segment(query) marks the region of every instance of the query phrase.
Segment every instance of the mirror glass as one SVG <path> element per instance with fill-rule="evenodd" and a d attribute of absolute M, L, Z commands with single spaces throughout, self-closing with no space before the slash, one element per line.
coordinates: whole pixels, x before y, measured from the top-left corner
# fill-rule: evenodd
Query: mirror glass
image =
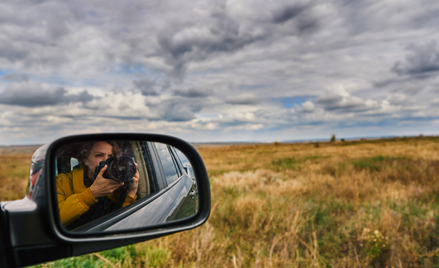
<path fill-rule="evenodd" d="M 198 209 L 198 191 L 194 171 L 190 162 L 183 152 L 167 144 L 155 142 L 130 140 L 118 141 L 105 140 L 67 144 L 57 149 L 55 163 L 56 187 L 60 220 L 65 229 L 75 232 L 99 232 L 123 230 L 157 225 L 183 219 L 195 214 Z"/>

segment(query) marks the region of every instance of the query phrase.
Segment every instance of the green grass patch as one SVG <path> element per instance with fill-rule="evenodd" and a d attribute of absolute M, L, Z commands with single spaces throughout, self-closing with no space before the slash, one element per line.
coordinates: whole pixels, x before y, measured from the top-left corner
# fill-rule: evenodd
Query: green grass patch
<path fill-rule="evenodd" d="M 135 260 L 139 257 L 134 244 L 129 246 L 121 247 L 113 249 L 100 252 L 96 254 L 89 254 L 76 257 L 67 258 L 52 262 L 49 263 L 36 265 L 30 267 L 49 267 L 53 268 L 57 267 L 61 267 L 65 268 L 70 267 L 92 268 L 97 267 L 112 267 L 109 263 L 117 267 L 128 267 L 132 265 L 136 265 L 139 261 Z M 154 267 L 159 267 L 157 266 L 151 266 Z"/>
<path fill-rule="evenodd" d="M 298 157 L 288 157 L 276 159 L 271 161 L 267 166 L 267 168 L 278 172 L 282 171 L 291 170 L 299 171 L 301 170 L 301 166 L 305 164 L 305 162 L 310 161 L 314 163 L 315 163 L 321 160 L 321 159 L 330 158 L 330 156 L 318 155 L 310 155 L 312 156 Z"/>
<path fill-rule="evenodd" d="M 271 162 L 268 166 L 268 168 L 278 172 L 280 171 L 291 170 L 300 170 L 299 164 L 296 158 L 294 157 L 286 157 L 288 158 L 284 158 L 273 160 Z"/>
<path fill-rule="evenodd" d="M 379 171 L 382 169 L 386 162 L 388 162 L 388 158 L 380 155 L 370 158 L 363 158 L 355 160 L 352 163 L 355 169 L 360 170 Z"/>
<path fill-rule="evenodd" d="M 383 168 L 388 167 L 394 164 L 398 164 L 400 166 L 404 166 L 408 168 L 409 168 L 411 163 L 411 159 L 407 157 L 402 156 L 398 157 L 391 157 L 379 155 L 376 155 L 378 156 L 361 158 L 353 160 L 352 163 L 353 167 L 357 170 L 365 170 L 378 172 L 382 170 Z"/>

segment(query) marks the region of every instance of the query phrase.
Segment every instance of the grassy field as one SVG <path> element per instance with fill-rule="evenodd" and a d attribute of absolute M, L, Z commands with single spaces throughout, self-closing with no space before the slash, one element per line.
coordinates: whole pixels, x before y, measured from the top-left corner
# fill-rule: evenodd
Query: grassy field
<path fill-rule="evenodd" d="M 212 214 L 207 223 L 199 228 L 159 239 L 129 246 L 45 264 L 37 267 L 273 267 L 439 267 L 439 138 L 429 137 L 348 142 L 251 145 L 198 148 L 208 169 L 212 193 Z M 22 155 L 3 158 L 0 173 L 0 199 L 7 200 L 3 187 L 23 192 L 28 169 L 21 171 Z"/>
<path fill-rule="evenodd" d="M 25 196 L 29 173 L 30 161 L 32 154 L 38 147 L 34 146 L 16 146 L 14 147 L 0 147 L 0 201 L 14 200 L 23 198 Z"/>

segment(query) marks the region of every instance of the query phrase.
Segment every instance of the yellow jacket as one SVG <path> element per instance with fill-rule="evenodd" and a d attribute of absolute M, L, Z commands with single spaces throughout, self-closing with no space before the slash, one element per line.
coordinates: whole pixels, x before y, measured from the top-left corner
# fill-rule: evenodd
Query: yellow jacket
<path fill-rule="evenodd" d="M 69 173 L 63 174 L 59 174 L 56 179 L 58 202 L 59 211 L 62 225 L 66 226 L 73 222 L 83 214 L 88 211 L 91 205 L 92 205 L 99 201 L 93 197 L 89 188 L 84 185 L 83 180 L 84 171 L 83 171 L 82 167 L 72 169 Z M 122 207 L 124 207 L 134 202 L 136 197 L 132 197 L 127 195 Z M 113 194 L 107 195 L 115 204 L 117 201 Z"/>

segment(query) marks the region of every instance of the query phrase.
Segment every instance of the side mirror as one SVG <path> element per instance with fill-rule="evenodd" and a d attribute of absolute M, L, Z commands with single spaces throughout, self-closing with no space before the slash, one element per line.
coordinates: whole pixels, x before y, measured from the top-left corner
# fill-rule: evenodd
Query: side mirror
<path fill-rule="evenodd" d="M 189 144 L 179 139 L 169 136 L 150 134 L 94 134 L 66 137 L 55 141 L 38 149 L 32 158 L 27 197 L 21 200 L 1 203 L 0 218 L 0 267 L 19 267 L 108 249 L 151 239 L 198 227 L 208 219 L 210 212 L 210 189 L 206 170 L 203 162 L 197 151 Z"/>

